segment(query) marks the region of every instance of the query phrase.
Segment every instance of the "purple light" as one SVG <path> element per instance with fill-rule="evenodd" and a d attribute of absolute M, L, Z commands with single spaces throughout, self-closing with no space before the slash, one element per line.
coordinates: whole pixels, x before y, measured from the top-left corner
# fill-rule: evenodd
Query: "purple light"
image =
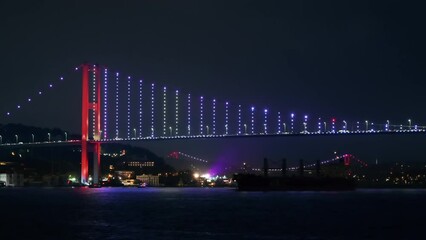
<path fill-rule="evenodd" d="M 120 73 L 116 72 L 115 85 L 116 85 L 115 88 L 116 92 L 115 90 L 115 133 L 117 139 L 119 136 L 119 74 Z"/>
<path fill-rule="evenodd" d="M 10 112 L 7 112 L 7 116 L 10 116 Z"/>
<path fill-rule="evenodd" d="M 252 107 L 251 108 L 251 134 L 254 134 L 254 109 L 256 108 Z"/>
<path fill-rule="evenodd" d="M 204 129 L 203 116 L 204 115 L 203 112 L 204 112 L 203 105 L 203 99 L 204 99 L 202 95 L 200 98 L 200 135 L 203 135 L 204 134 L 203 127 Z"/>
<path fill-rule="evenodd" d="M 241 134 L 241 105 L 238 105 L 238 134 Z"/>
<path fill-rule="evenodd" d="M 225 102 L 225 134 L 228 135 L 229 130 L 228 132 L 229 127 L 228 123 L 230 122 L 228 122 L 229 118 L 229 102 Z"/>
<path fill-rule="evenodd" d="M 43 93 L 40 91 L 37 93 L 40 95 Z"/>
<path fill-rule="evenodd" d="M 266 109 L 264 109 L 264 133 L 267 134 L 267 116 L 268 110 Z"/>
<path fill-rule="evenodd" d="M 104 139 L 108 138 L 107 137 L 107 116 L 108 110 L 107 112 L 108 103 L 107 98 L 108 100 L 108 69 L 105 68 L 104 71 L 104 100 L 103 104 L 104 106 L 104 119 L 103 134 Z"/>
<path fill-rule="evenodd" d="M 187 115 L 187 123 L 188 136 L 192 135 L 191 134 L 191 96 L 192 95 L 188 94 L 187 103 L 188 114 Z"/>
<path fill-rule="evenodd" d="M 166 116 L 167 99 L 167 88 L 165 85 L 163 88 L 163 134 L 165 137 L 166 133 L 166 129 L 167 129 L 166 125 L 167 117 L 166 119 L 167 114 Z"/>
<path fill-rule="evenodd" d="M 28 98 L 28 102 L 31 102 L 31 98 Z"/>
<path fill-rule="evenodd" d="M 143 80 L 140 80 L 139 83 L 139 136 L 141 139 L 142 135 L 142 118 L 143 114 L 142 103 L 143 84 Z"/>
<path fill-rule="evenodd" d="M 52 88 L 53 86 L 53 84 L 49 84 L 49 87 Z"/>
<path fill-rule="evenodd" d="M 60 77 L 61 82 L 64 78 L 62 77 Z"/>
<path fill-rule="evenodd" d="M 151 85 L 151 137 L 154 137 L 154 108 L 155 104 L 154 100 L 155 100 L 154 98 L 155 94 L 154 96 L 155 90 L 155 85 L 153 82 Z"/>
<path fill-rule="evenodd" d="M 127 85 L 127 137 L 130 138 L 131 136 L 131 78 L 132 77 L 128 76 Z"/>
<path fill-rule="evenodd" d="M 216 99 L 213 99 L 213 118 L 212 122 L 213 126 L 213 130 L 212 132 L 214 136 L 216 133 Z"/>
<path fill-rule="evenodd" d="M 16 107 L 19 109 L 22 107 L 19 105 Z"/>
<path fill-rule="evenodd" d="M 179 92 L 177 89 L 175 92 L 175 135 L 179 135 L 179 130 L 178 132 L 179 124 Z"/>

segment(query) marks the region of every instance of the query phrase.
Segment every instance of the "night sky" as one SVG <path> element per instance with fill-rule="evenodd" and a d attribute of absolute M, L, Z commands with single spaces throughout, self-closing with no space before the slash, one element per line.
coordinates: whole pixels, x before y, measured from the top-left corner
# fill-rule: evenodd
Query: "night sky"
<path fill-rule="evenodd" d="M 98 63 L 145 80 L 220 99 L 279 110 L 286 115 L 292 112 L 297 114 L 364 121 L 405 123 L 412 118 L 413 124 L 426 125 L 425 63 L 426 45 L 424 4 L 417 1 L 156 1 L 1 1 L 0 6 L 0 28 L 2 32 L 0 39 L 0 97 L 0 123 L 21 123 L 44 127 L 59 127 L 78 134 L 80 127 L 80 75 L 72 70 L 83 62 Z M 272 138 L 261 140 L 212 140 L 151 143 L 141 143 L 162 156 L 175 149 L 215 161 L 234 159 L 236 164 L 244 160 L 260 163 L 262 157 L 316 160 L 330 157 L 334 151 L 342 152 L 349 151 L 366 161 L 383 160 L 424 160 L 425 136 L 409 137 L 347 137 Z M 27 98 L 36 94 L 41 87 L 46 88 L 50 82 L 56 82 L 60 75 L 66 77 L 56 88 L 28 105 L 23 104 Z M 4 114 L 16 108 L 17 103 L 24 106 L 19 112 L 8 118 Z"/>

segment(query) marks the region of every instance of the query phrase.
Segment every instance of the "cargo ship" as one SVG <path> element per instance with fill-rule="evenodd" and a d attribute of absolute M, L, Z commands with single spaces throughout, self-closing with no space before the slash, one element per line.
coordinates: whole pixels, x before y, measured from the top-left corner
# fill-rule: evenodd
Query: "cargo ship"
<path fill-rule="evenodd" d="M 348 191 L 355 190 L 356 186 L 355 181 L 341 177 L 332 177 L 290 176 L 272 177 L 249 174 L 235 174 L 234 177 L 237 183 L 237 189 L 240 191 Z"/>
<path fill-rule="evenodd" d="M 320 172 L 320 163 L 318 160 L 316 168 L 317 174 L 312 176 L 304 176 L 303 160 L 300 161 L 299 171 L 299 175 L 287 176 L 286 171 L 286 160 L 283 159 L 282 176 L 268 176 L 268 169 L 267 159 L 264 159 L 264 175 L 258 175 L 246 173 L 235 174 L 234 179 L 237 183 L 237 189 L 240 191 L 350 191 L 356 189 L 356 183 L 353 179 L 349 179 L 344 177 L 340 177 L 322 176 Z"/>

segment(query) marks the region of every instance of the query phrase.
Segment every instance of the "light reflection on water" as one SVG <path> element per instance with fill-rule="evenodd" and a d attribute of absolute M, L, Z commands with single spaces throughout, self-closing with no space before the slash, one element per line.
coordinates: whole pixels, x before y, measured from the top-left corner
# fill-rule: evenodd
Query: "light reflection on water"
<path fill-rule="evenodd" d="M 353 192 L 238 192 L 233 189 L 209 188 L 102 188 L 98 189 L 80 188 L 8 188 L 0 190 L 0 203 L 3 215 L 0 222 L 2 236 L 21 238 L 66 239 L 252 239 L 424 239 L 426 223 L 423 219 L 426 213 L 426 189 L 393 190 L 381 189 L 358 190 Z"/>

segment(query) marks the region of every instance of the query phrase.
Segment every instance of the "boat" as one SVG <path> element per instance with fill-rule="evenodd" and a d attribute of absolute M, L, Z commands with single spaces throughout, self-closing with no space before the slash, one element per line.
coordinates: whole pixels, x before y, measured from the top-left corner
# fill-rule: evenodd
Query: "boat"
<path fill-rule="evenodd" d="M 94 184 L 91 184 L 87 187 L 92 188 L 100 188 L 103 186 L 100 184 L 92 183 Z"/>
<path fill-rule="evenodd" d="M 311 176 L 289 176 L 273 177 L 250 174 L 235 174 L 234 177 L 237 183 L 237 189 L 240 191 L 348 191 L 355 190 L 356 186 L 355 181 L 342 177 L 333 177 Z"/>

